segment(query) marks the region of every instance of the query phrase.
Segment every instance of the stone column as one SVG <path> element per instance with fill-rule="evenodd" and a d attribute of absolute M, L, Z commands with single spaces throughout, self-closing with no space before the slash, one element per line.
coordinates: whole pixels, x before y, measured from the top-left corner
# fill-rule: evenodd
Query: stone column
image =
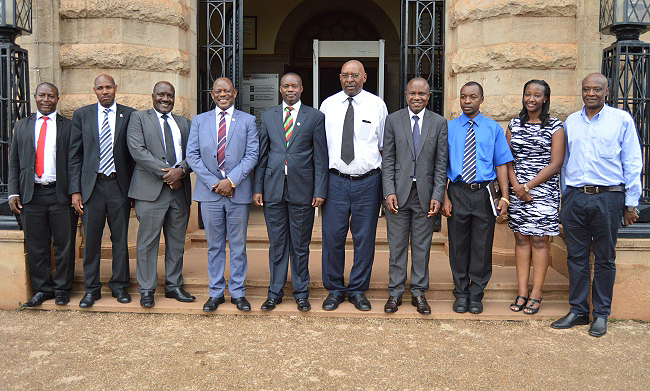
<path fill-rule="evenodd" d="M 21 304 L 28 300 L 31 295 L 31 285 L 28 277 L 26 252 L 24 245 L 24 237 L 22 231 L 5 230 L 0 230 L 0 247 L 2 250 L 2 256 L 0 259 L 0 309 L 13 309 L 18 308 Z"/>

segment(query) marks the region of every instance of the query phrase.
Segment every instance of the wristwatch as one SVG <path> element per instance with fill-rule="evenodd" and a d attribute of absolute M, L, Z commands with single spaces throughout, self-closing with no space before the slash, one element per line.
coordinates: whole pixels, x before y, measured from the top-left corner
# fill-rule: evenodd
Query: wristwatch
<path fill-rule="evenodd" d="M 636 212 L 637 215 L 639 213 L 638 209 L 634 206 L 626 206 L 627 211 L 630 212 Z"/>
<path fill-rule="evenodd" d="M 527 194 L 530 190 L 530 187 L 529 189 L 526 183 L 522 186 L 524 186 L 524 189 Z"/>

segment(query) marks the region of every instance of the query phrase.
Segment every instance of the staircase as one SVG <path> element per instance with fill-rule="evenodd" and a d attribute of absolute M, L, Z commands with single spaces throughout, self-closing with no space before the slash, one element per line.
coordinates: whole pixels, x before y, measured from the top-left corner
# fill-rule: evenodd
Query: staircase
<path fill-rule="evenodd" d="M 515 266 L 496 266 L 503 263 L 495 259 L 492 277 L 485 292 L 484 311 L 481 315 L 459 314 L 452 311 L 451 306 L 454 299 L 452 292 L 453 286 L 448 257 L 444 251 L 446 239 L 441 233 L 434 233 L 431 250 L 430 269 L 430 288 L 426 295 L 432 308 L 432 315 L 420 315 L 410 303 L 410 295 L 405 291 L 404 302 L 397 313 L 387 315 L 382 310 L 387 297 L 389 247 L 387 243 L 385 219 L 380 217 L 377 232 L 375 259 L 370 286 L 366 294 L 373 307 L 371 311 L 363 312 L 356 310 L 352 304 L 344 301 L 336 311 L 325 311 L 321 309 L 322 301 L 328 293 L 322 285 L 321 270 L 322 226 L 320 218 L 316 218 L 310 249 L 310 295 L 312 310 L 308 312 L 299 312 L 291 295 L 292 288 L 289 281 L 285 287 L 285 299 L 274 311 L 263 311 L 259 309 L 266 297 L 269 280 L 268 253 L 268 238 L 261 208 L 251 208 L 247 243 L 248 269 L 246 282 L 247 296 L 252 306 L 252 311 L 245 313 L 252 315 L 279 315 L 302 316 L 414 318 L 439 319 L 517 320 L 559 318 L 568 312 L 568 279 L 549 267 L 545 285 L 544 299 L 540 312 L 532 316 L 510 311 L 509 305 L 516 295 L 517 287 Z M 103 298 L 88 310 L 109 312 L 170 313 L 203 314 L 202 307 L 208 297 L 207 256 L 207 244 L 204 231 L 200 230 L 187 235 L 186 250 L 184 261 L 184 288 L 198 299 L 192 303 L 183 303 L 164 297 L 164 261 L 161 255 L 158 265 L 159 285 L 156 294 L 155 308 L 145 309 L 140 306 L 135 277 L 135 243 L 130 243 L 131 263 L 131 286 L 129 290 L 133 298 L 132 304 L 120 304 L 113 298 L 106 284 L 111 272 L 110 242 L 106 241 L 102 253 L 101 278 L 104 283 Z M 56 306 L 52 301 L 48 301 L 40 308 L 51 310 L 80 310 L 78 304 L 83 294 L 83 281 L 82 262 L 80 258 L 76 264 L 71 301 L 67 306 Z M 213 314 L 244 314 L 230 304 L 226 293 L 227 302 L 221 305 Z M 349 234 L 346 246 L 346 276 L 349 275 L 353 254 L 352 239 Z M 164 254 L 164 242 L 159 253 Z M 230 271 L 226 264 L 226 277 Z"/>

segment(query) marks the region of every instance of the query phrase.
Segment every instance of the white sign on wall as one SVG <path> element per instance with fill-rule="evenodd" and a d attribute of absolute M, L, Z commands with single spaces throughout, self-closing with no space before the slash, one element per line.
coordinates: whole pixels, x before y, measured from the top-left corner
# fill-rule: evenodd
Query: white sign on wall
<path fill-rule="evenodd" d="M 279 104 L 279 74 L 244 74 L 242 88 L 239 92 L 242 96 L 242 111 L 243 111 L 255 116 L 258 128 L 260 124 L 261 113 Z"/>

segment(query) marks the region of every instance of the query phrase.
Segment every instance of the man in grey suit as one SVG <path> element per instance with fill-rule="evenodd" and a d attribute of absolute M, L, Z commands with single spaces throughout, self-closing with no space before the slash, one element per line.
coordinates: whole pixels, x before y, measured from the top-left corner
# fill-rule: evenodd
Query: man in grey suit
<path fill-rule="evenodd" d="M 270 244 L 269 250 L 270 282 L 267 299 L 261 306 L 261 310 L 272 310 L 282 301 L 284 284 L 286 283 L 289 259 L 291 260 L 291 278 L 298 309 L 302 311 L 310 311 L 309 294 L 309 250 L 314 220 L 314 207 L 322 206 L 327 194 L 329 164 L 323 114 L 314 108 L 302 105 L 300 99 L 303 88 L 301 77 L 294 73 L 288 73 L 281 79 L 280 90 L 283 100 L 282 104 L 263 113 L 261 120 L 259 162 L 255 170 L 253 203 L 263 207 Z"/>
<path fill-rule="evenodd" d="M 74 270 L 75 252 L 75 237 L 78 218 L 70 204 L 70 198 L 68 194 L 68 150 L 71 124 L 70 120 L 59 115 L 56 110 L 59 94 L 57 87 L 50 83 L 41 83 L 36 88 L 34 96 L 38 112 L 16 122 L 14 126 L 10 151 L 8 189 L 8 203 L 12 211 L 21 217 L 27 255 L 27 263 L 31 285 L 35 293 L 23 306 L 28 307 L 40 306 L 44 301 L 54 298 L 57 305 L 68 304 Z M 53 244 L 56 268 L 53 274 L 51 270 L 51 243 Z"/>
<path fill-rule="evenodd" d="M 112 275 L 108 283 L 114 297 L 121 303 L 131 303 L 131 298 L 126 289 L 130 282 L 128 244 L 128 227 L 131 204 L 128 194 L 134 164 L 127 147 L 126 134 L 130 115 L 135 109 L 115 103 L 117 86 L 111 76 L 102 74 L 95 79 L 93 89 L 99 102 L 77 109 L 73 115 L 69 154 L 69 190 L 76 213 L 82 217 L 84 232 L 84 242 L 83 269 L 86 295 L 81 299 L 79 306 L 83 308 L 91 307 L 101 296 L 100 268 L 101 248 L 103 231 L 107 220 L 111 231 L 112 251 Z"/>
<path fill-rule="evenodd" d="M 250 311 L 250 304 L 245 297 L 246 290 L 244 284 L 247 269 L 246 240 L 249 212 L 249 205 L 252 200 L 252 184 L 249 175 L 257 163 L 259 142 L 255 119 L 252 115 L 236 110 L 233 105 L 237 92 L 230 80 L 226 78 L 219 78 L 214 82 L 211 96 L 217 107 L 213 110 L 196 116 L 192 122 L 186 160 L 197 176 L 193 200 L 200 202 L 208 246 L 209 297 L 202 310 L 208 312 L 216 310 L 218 305 L 225 302 L 224 295 L 226 284 L 224 273 L 226 258 L 225 241 L 228 236 L 230 252 L 230 279 L 228 283 L 232 303 L 241 311 Z"/>
<path fill-rule="evenodd" d="M 444 196 L 446 182 L 447 146 L 447 122 L 443 117 L 426 109 L 431 94 L 427 80 L 420 78 L 414 78 L 408 84 L 405 91 L 408 108 L 400 110 L 388 116 L 385 125 L 382 170 L 383 187 L 386 205 L 389 212 L 386 216 L 387 224 L 387 235 L 390 252 L 389 265 L 389 298 L 384 307 L 385 312 L 390 313 L 396 312 L 401 304 L 407 276 L 409 237 L 411 245 L 411 278 L 410 291 L 412 298 L 412 305 L 417 307 L 419 313 L 430 314 L 431 310 L 424 295 L 429 286 L 429 272 L 428 267 L 434 222 L 432 217 L 439 212 Z"/>
<path fill-rule="evenodd" d="M 190 121 L 183 117 L 171 114 L 174 105 L 175 89 L 169 82 L 161 81 L 154 86 L 152 97 L 153 109 L 133 112 L 130 119 L 127 135 L 129 150 L 135 162 L 135 166 L 128 196 L 135 199 L 136 216 L 140 224 L 137 237 L 137 253 L 136 276 L 141 296 L 140 305 L 145 308 L 154 307 L 154 294 L 157 284 L 157 260 L 161 229 L 165 236 L 165 297 L 174 298 L 182 302 L 192 302 L 196 298 L 184 290 L 182 273 L 184 248 L 191 201 L 190 169 L 185 159 L 185 154 L 190 126 Z"/>

